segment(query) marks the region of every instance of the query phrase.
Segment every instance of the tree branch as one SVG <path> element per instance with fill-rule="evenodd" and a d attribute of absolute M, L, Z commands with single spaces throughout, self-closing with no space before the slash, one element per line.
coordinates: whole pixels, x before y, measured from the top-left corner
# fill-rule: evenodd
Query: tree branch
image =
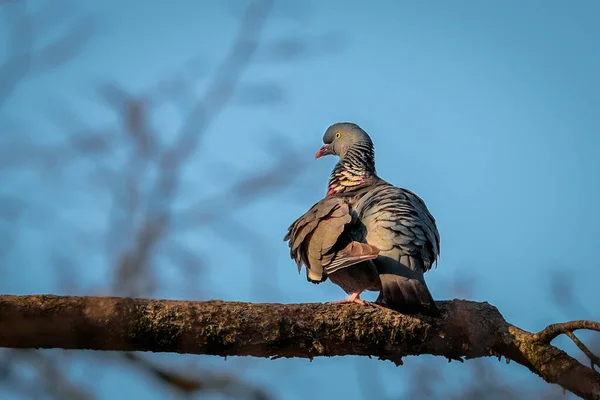
<path fill-rule="evenodd" d="M 573 331 L 583 329 L 592 330 L 600 332 L 600 323 L 592 321 L 586 320 L 578 320 L 562 323 L 552 324 L 548 326 L 539 332 L 534 335 L 535 340 L 542 342 L 550 343 L 552 340 L 562 334 L 566 334 Z"/>
<path fill-rule="evenodd" d="M 22 296 L 0 296 L 0 346 L 15 348 L 49 348 L 136 351 L 171 352 L 225 356 L 284 357 L 312 358 L 319 356 L 335 356 L 352 355 L 373 356 L 399 364 L 404 356 L 427 354 L 458 360 L 491 356 L 505 357 L 525 366 L 548 382 L 557 384 L 586 399 L 600 399 L 600 375 L 549 343 L 550 334 L 527 332 L 506 322 L 497 309 L 488 304 L 460 300 L 437 302 L 443 316 L 437 319 L 423 316 L 408 316 L 377 306 L 313 304 L 261 304 L 215 301 L 195 302 L 105 297 L 60 297 L 48 295 Z M 595 325 L 589 322 L 573 324 L 582 328 Z"/>
<path fill-rule="evenodd" d="M 564 323 L 551 324 L 541 331 L 534 335 L 534 340 L 545 343 L 550 343 L 557 337 L 562 334 L 564 334 L 570 338 L 575 344 L 590 360 L 590 366 L 594 371 L 596 366 L 600 366 L 600 358 L 592 353 L 577 337 L 574 333 L 574 331 L 584 329 L 600 332 L 600 323 L 586 320 L 577 320 Z"/>
<path fill-rule="evenodd" d="M 590 360 L 590 368 L 594 369 L 595 371 L 595 367 L 600 367 L 600 358 L 592 353 L 577 337 L 573 332 L 567 332 L 566 334 L 576 345 Z"/>

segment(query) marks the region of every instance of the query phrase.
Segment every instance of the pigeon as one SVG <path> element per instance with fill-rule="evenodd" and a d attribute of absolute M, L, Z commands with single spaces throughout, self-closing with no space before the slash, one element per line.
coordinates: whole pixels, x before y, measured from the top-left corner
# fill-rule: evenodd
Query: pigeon
<path fill-rule="evenodd" d="M 299 273 L 305 266 L 308 281 L 317 284 L 329 279 L 344 290 L 349 296 L 334 303 L 352 303 L 367 304 L 359 296 L 365 291 L 379 291 L 376 303 L 406 314 L 422 313 L 433 316 L 439 315 L 439 311 L 425 282 L 424 275 L 436 263 L 440 253 L 440 237 L 435 220 L 422 199 L 410 190 L 394 186 L 379 177 L 376 172 L 373 142 L 367 133 L 355 123 L 342 122 L 331 125 L 326 131 L 323 138 L 324 144 L 316 154 L 315 159 L 331 154 L 340 157 L 330 176 L 326 196 L 290 225 L 284 239 L 289 245 L 291 258 L 297 263 Z"/>

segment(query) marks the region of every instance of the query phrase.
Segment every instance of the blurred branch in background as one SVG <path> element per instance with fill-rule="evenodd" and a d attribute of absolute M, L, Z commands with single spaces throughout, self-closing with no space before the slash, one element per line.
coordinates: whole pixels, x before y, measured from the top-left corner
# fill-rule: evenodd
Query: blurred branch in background
<path fill-rule="evenodd" d="M 27 398 L 36 399 L 42 398 L 50 393 L 58 398 L 78 400 L 87 400 L 95 398 L 89 392 L 66 377 L 60 358 L 41 351 L 31 350 L 5 350 L 0 355 L 0 388 L 4 388 Z"/>
<path fill-rule="evenodd" d="M 28 2 L 23 0 L 1 2 L 0 16 L 4 19 L 6 30 L 6 55 L 0 65 L 0 109 L 18 87 L 29 75 L 45 72 L 60 67 L 78 55 L 95 30 L 94 20 L 89 17 L 77 18 L 75 22 L 65 24 L 62 20 L 71 15 L 72 8 L 68 2 L 57 3 L 49 2 L 42 8 L 33 12 L 28 9 Z M 55 40 L 48 40 L 48 32 L 53 33 L 58 29 L 63 31 Z"/>
<path fill-rule="evenodd" d="M 125 353 L 125 358 L 129 360 L 140 368 L 148 373 L 157 380 L 166 384 L 186 395 L 192 395 L 198 392 L 215 392 L 228 397 L 235 398 L 245 398 L 259 400 L 265 400 L 270 398 L 263 390 L 244 383 L 230 375 L 224 374 L 220 374 L 208 371 L 201 373 L 195 373 L 191 376 L 183 372 L 175 373 L 153 363 L 133 353 Z"/>
<path fill-rule="evenodd" d="M 2 123 L 12 127 L 0 140 L 0 173 L 6 181 L 18 182 L 22 172 L 31 171 L 41 178 L 51 175 L 63 193 L 82 193 L 96 199 L 111 199 L 103 231 L 95 231 L 87 238 L 88 227 L 74 223 L 53 230 L 58 234 L 47 236 L 53 249 L 51 257 L 62 290 L 82 291 L 77 275 L 80 254 L 84 253 L 87 261 L 91 250 L 111 265 L 112 283 L 109 289 L 99 287 L 84 289 L 128 296 L 150 296 L 167 283 L 156 268 L 157 263 L 175 265 L 190 283 L 196 282 L 206 265 L 201 252 L 188 247 L 179 237 L 199 228 L 209 229 L 247 249 L 255 248 L 260 233 L 241 226 L 224 212 L 229 207 L 243 208 L 270 192 L 290 184 L 301 171 L 303 163 L 298 149 L 279 147 L 272 165 L 249 173 L 232 170 L 233 177 L 221 180 L 237 182 L 206 198 L 194 198 L 182 188 L 182 178 L 190 163 L 201 161 L 208 151 L 203 145 L 203 139 L 231 103 L 257 107 L 278 104 L 285 98 L 285 89 L 275 81 L 244 83 L 243 74 L 258 56 L 260 63 L 279 63 L 299 60 L 310 53 L 312 45 L 300 37 L 288 36 L 277 39 L 262 39 L 262 33 L 274 6 L 271 0 L 257 0 L 249 3 L 240 17 L 239 26 L 230 47 L 212 76 L 206 75 L 202 55 L 193 56 L 177 70 L 136 94 L 115 83 L 97 85 L 99 98 L 111 110 L 116 120 L 98 124 L 67 105 L 51 105 L 51 119 L 60 134 L 54 135 L 49 131 L 36 135 L 4 113 Z M 0 112 L 20 87 L 36 74 L 46 73 L 65 65 L 79 55 L 96 30 L 97 22 L 93 17 L 76 17 L 77 4 L 46 2 L 40 7 L 26 1 L 1 2 L 0 9 L 7 33 L 7 51 L 0 65 Z M 190 375 L 165 369 L 149 358 L 123 353 L 123 364 L 146 372 L 152 379 L 187 395 L 203 392 L 217 392 L 229 397 L 263 399 L 266 392 L 237 380 L 234 370 L 229 373 L 205 372 Z M 37 229 L 56 217 L 57 210 L 26 193 L 0 190 L 0 239 L 0 268 L 6 268 L 8 258 L 17 246 L 20 214 L 36 214 Z M 56 398 L 87 398 L 94 395 L 82 387 L 80 391 L 62 374 L 64 361 L 51 353 L 2 351 L 2 371 L 13 371 L 23 365 L 37 373 L 37 379 L 48 380 L 44 390 Z M 152 125 L 166 104 L 176 106 L 181 115 L 177 131 L 169 135 Z M 26 395 L 30 385 L 19 381 L 16 374 L 5 372 L 1 387 Z M 61 235 L 76 235 L 79 246 L 69 246 L 70 240 L 56 240 Z M 195 94 L 199 78 L 207 81 L 203 95 Z M 265 257 L 253 252 L 254 263 L 264 262 Z M 197 296 L 198 286 L 191 284 L 189 297 Z M 204 168 L 218 174 L 219 168 L 205 163 Z M 98 247 L 102 234 L 106 244 L 103 249 Z M 88 212 L 102 216 L 102 208 Z M 77 359 L 74 354 L 63 358 Z M 92 249 L 82 247 L 87 242 Z"/>

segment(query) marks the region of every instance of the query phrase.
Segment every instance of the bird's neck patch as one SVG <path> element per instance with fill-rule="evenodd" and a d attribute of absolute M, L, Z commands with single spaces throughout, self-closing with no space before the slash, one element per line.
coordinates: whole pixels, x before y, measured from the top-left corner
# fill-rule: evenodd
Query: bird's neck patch
<path fill-rule="evenodd" d="M 332 173 L 328 185 L 327 197 L 342 193 L 347 192 L 361 188 L 365 183 L 369 177 L 373 176 L 373 174 L 366 171 L 351 171 L 338 164 Z"/>
<path fill-rule="evenodd" d="M 350 148 L 342 157 L 333 170 L 329 180 L 327 196 L 348 192 L 358 189 L 371 182 L 376 178 L 376 173 L 374 161 L 374 153 L 372 147 L 369 143 L 359 143 Z"/>

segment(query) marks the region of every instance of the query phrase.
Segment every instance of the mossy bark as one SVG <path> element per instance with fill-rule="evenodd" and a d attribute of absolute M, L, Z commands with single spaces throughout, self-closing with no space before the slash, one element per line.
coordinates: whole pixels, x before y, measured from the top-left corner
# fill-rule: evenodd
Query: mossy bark
<path fill-rule="evenodd" d="M 489 356 L 503 356 L 525 366 L 548 382 L 558 384 L 584 398 L 600 399 L 600 375 L 553 346 L 535 340 L 534 335 L 507 323 L 497 309 L 490 304 L 458 300 L 437 303 L 442 313 L 440 318 L 404 315 L 382 307 L 351 304 L 261 304 L 215 301 L 196 302 L 108 297 L 61 297 L 49 295 L 17 296 L 0 296 L 0 346 L 15 348 L 45 348 L 169 352 L 230 356 L 281 357 L 303 357 L 356 355 L 373 356 L 400 364 L 403 356 L 430 354 L 456 360 Z"/>

